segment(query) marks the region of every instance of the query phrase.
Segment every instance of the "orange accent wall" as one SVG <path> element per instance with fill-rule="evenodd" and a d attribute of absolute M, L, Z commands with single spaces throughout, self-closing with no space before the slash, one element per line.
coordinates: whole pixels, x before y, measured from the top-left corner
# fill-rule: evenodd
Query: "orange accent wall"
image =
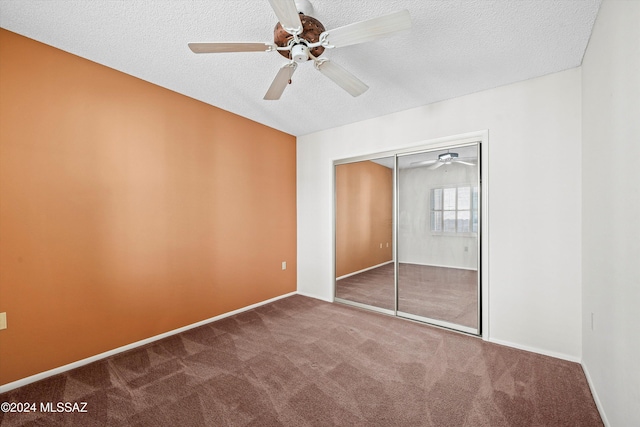
<path fill-rule="evenodd" d="M 392 215 L 393 181 L 392 170 L 370 161 L 338 165 L 336 169 L 336 276 L 338 277 L 392 260 Z"/>
<path fill-rule="evenodd" d="M 0 30 L 0 312 L 7 312 L 8 329 L 0 331 L 0 384 L 11 382 L 183 326 L 296 290 L 296 169 L 295 137 L 5 30 Z M 281 270 L 281 261 L 287 261 L 287 270 Z"/>

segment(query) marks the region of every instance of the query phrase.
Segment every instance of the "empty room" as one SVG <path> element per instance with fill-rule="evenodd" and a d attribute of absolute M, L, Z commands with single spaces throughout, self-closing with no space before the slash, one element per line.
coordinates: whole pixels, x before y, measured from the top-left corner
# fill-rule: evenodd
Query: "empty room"
<path fill-rule="evenodd" d="M 0 425 L 159 426 L 640 426 L 640 334 L 635 323 L 640 302 L 640 172 L 640 2 L 632 0 L 420 0 L 78 1 L 0 0 Z"/>

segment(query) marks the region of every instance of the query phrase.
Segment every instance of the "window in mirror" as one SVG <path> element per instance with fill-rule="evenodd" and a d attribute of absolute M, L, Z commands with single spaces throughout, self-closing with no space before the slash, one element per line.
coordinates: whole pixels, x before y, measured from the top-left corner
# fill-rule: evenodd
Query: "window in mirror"
<path fill-rule="evenodd" d="M 477 233 L 478 227 L 478 186 L 465 186 L 442 188 L 435 188 L 431 190 L 431 196 L 430 223 L 432 232 L 457 233 Z"/>

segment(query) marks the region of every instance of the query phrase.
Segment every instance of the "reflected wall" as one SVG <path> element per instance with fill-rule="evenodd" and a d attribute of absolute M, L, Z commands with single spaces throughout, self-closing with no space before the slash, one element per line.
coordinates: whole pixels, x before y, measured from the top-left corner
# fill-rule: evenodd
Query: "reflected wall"
<path fill-rule="evenodd" d="M 336 209 L 335 214 L 336 240 L 336 297 L 392 310 L 394 309 L 393 243 L 393 169 L 374 161 L 366 160 L 344 164 L 335 166 L 335 185 Z"/>

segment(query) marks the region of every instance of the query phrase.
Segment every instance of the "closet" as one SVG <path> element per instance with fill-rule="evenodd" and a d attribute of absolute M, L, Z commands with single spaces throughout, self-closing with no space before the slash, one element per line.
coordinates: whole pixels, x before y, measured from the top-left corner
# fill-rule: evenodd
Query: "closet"
<path fill-rule="evenodd" d="M 477 335 L 481 335 L 481 233 L 482 229 L 481 141 L 464 141 L 338 160 L 334 162 L 335 278 L 335 301 Z"/>

